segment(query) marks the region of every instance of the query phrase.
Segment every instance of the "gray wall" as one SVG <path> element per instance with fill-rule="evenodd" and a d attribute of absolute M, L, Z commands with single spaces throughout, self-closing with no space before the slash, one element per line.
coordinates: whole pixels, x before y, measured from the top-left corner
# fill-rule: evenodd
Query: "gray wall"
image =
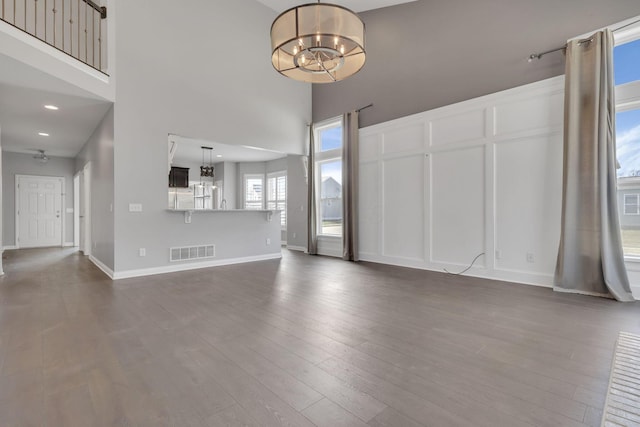
<path fill-rule="evenodd" d="M 49 157 L 48 163 L 41 163 L 34 159 L 32 154 L 26 154 L 10 152 L 2 152 L 2 204 L 3 246 L 15 246 L 15 175 L 27 175 L 63 177 L 65 181 L 65 209 L 73 207 L 73 176 L 75 171 L 73 158 Z M 65 226 L 65 243 L 73 243 L 73 213 L 64 212 Z"/>
<path fill-rule="evenodd" d="M 286 171 L 287 169 L 287 163 L 286 157 L 266 162 L 265 166 L 265 170 L 266 174 L 273 173 L 273 172 Z"/>
<path fill-rule="evenodd" d="M 526 62 L 530 54 L 561 47 L 568 39 L 640 14 L 640 2 L 636 0 L 603 1 L 599 0 L 428 0 L 420 0 L 416 2 L 366 12 L 361 15 L 366 25 L 367 61 L 361 72 L 341 82 L 313 86 L 313 118 L 316 122 L 371 103 L 373 107 L 363 111 L 361 115 L 361 127 L 367 126 L 559 75 L 564 73 L 564 56 L 559 52 L 543 57 L 540 61 Z"/>
<path fill-rule="evenodd" d="M 306 248 L 307 244 L 307 182 L 305 178 L 305 173 L 304 166 L 301 155 L 288 155 L 287 160 L 287 245 L 300 248 Z"/>
<path fill-rule="evenodd" d="M 0 126 L 0 203 L 2 203 L 2 188 L 3 184 L 2 169 L 3 171 L 2 164 L 2 153 L 1 149 L 2 145 L 2 132 Z M 2 251 L 0 251 L 0 275 L 4 275 L 3 266 L 2 255 Z M 3 242 L 3 231 L 4 225 L 0 229 L 0 242 Z M 2 224 L 3 218 L 3 214 L 1 206 L 0 208 L 0 224 Z"/>
<path fill-rule="evenodd" d="M 280 248 L 265 247 L 266 221 L 257 228 L 255 238 L 235 232 L 233 223 L 237 222 L 231 214 L 197 214 L 192 224 L 185 224 L 180 214 L 166 211 L 167 135 L 171 133 L 228 144 L 256 146 L 284 152 L 303 153 L 307 124 L 311 118 L 311 85 L 286 79 L 273 70 L 269 57 L 269 28 L 277 13 L 255 1 L 219 1 L 185 0 L 177 7 L 175 2 L 123 1 L 117 3 L 116 31 L 119 42 L 116 51 L 115 168 L 115 229 L 117 233 L 115 267 L 116 272 L 165 266 L 169 264 L 167 253 L 170 246 L 215 243 L 219 260 L 245 252 L 249 255 L 269 254 Z M 142 203 L 143 212 L 128 213 L 129 203 Z M 147 248 L 147 257 L 138 257 L 139 247 Z"/>
<path fill-rule="evenodd" d="M 237 164 L 234 162 L 224 162 L 224 174 L 223 193 L 223 197 L 226 201 L 226 209 L 234 209 L 239 208 L 236 201 L 237 197 Z"/>
<path fill-rule="evenodd" d="M 110 269 L 114 269 L 114 216 L 113 212 L 114 192 L 114 108 L 112 107 L 107 113 L 90 138 L 75 159 L 75 170 L 80 171 L 87 163 L 91 161 L 91 255 L 99 260 Z M 165 191 L 163 199 L 166 206 L 166 192 L 167 184 L 165 179 Z M 164 171 L 166 175 L 166 158 Z"/>

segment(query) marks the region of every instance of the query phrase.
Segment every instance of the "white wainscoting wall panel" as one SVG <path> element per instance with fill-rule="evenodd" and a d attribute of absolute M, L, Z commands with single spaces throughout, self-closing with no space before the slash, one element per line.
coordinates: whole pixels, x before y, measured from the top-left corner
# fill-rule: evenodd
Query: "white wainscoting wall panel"
<path fill-rule="evenodd" d="M 500 252 L 500 257 L 496 261 L 496 269 L 533 273 L 542 272 L 553 272 L 556 262 L 560 231 L 559 213 L 561 209 L 561 199 L 558 195 L 558 186 L 562 181 L 562 135 L 559 133 L 549 136 L 530 138 L 498 143 L 496 147 L 496 247 Z M 527 262 L 527 254 L 532 254 L 534 262 Z"/>
<path fill-rule="evenodd" d="M 361 256 L 375 256 L 379 246 L 380 236 L 380 222 L 378 213 L 381 207 L 379 186 L 381 174 L 380 173 L 380 167 L 377 161 L 360 163 L 360 176 L 362 181 L 371 183 L 375 185 L 367 185 L 366 188 L 360 188 L 359 197 L 359 232 L 360 237 L 359 242 L 359 252 Z"/>
<path fill-rule="evenodd" d="M 409 152 L 423 149 L 426 132 L 425 132 L 425 123 L 412 123 L 411 125 L 390 129 L 383 134 L 383 154 L 389 154 Z"/>
<path fill-rule="evenodd" d="M 524 131 L 531 131 L 544 132 L 550 128 L 554 128 L 562 125 L 563 121 L 563 92 L 547 93 L 535 91 L 531 93 L 530 97 L 511 101 L 501 102 L 494 107 L 495 123 L 494 135 L 499 136 L 505 136 L 517 134 Z"/>
<path fill-rule="evenodd" d="M 360 257 L 364 260 L 441 271 L 460 271 L 478 255 L 482 253 L 468 275 L 546 286 L 552 286 L 559 239 L 562 183 L 562 136 L 564 76 L 539 82 L 365 128 L 360 130 Z"/>
<path fill-rule="evenodd" d="M 438 118 L 431 121 L 431 145 L 441 145 L 481 139 L 485 137 L 486 129 L 486 109 L 476 109 L 461 113 Z"/>
<path fill-rule="evenodd" d="M 382 254 L 392 259 L 403 260 L 412 264 L 416 262 L 423 263 L 425 259 L 424 249 L 425 245 L 424 238 L 425 217 L 424 206 L 425 201 L 424 154 L 403 157 L 386 159 L 383 162 L 383 178 L 382 182 L 383 198 L 383 237 Z M 409 228 L 404 226 L 405 222 L 413 225 Z"/>
<path fill-rule="evenodd" d="M 431 191 L 431 223 L 432 262 L 462 265 L 467 264 L 480 253 L 485 252 L 485 205 L 486 201 L 485 166 L 485 146 L 475 146 L 470 148 L 433 153 L 430 157 L 432 162 Z M 475 265 L 484 266 L 485 260 L 479 258 Z"/>

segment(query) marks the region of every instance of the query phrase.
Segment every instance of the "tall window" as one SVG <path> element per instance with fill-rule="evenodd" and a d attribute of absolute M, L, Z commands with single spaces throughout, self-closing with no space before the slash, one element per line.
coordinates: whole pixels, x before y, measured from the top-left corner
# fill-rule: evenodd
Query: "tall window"
<path fill-rule="evenodd" d="M 267 176 L 267 198 L 266 205 L 267 209 L 281 210 L 281 223 L 282 229 L 286 229 L 286 205 L 287 183 L 287 176 L 286 171 L 278 171 L 280 172 L 269 173 Z"/>
<path fill-rule="evenodd" d="M 260 210 L 263 209 L 263 198 L 264 176 L 259 174 L 244 174 L 244 209 Z"/>
<path fill-rule="evenodd" d="M 618 42 L 614 50 L 614 75 L 616 87 L 616 134 L 617 156 L 619 167 L 617 171 L 618 183 L 618 206 L 623 244 L 624 257 L 640 258 L 640 209 L 638 197 L 640 190 L 640 66 L 640 31 L 635 31 L 635 35 Z"/>
<path fill-rule="evenodd" d="M 316 161 L 315 169 L 316 173 L 316 204 L 318 211 L 317 232 L 318 236 L 342 236 L 343 221 L 342 212 L 342 118 L 337 118 L 318 124 L 314 127 L 316 147 L 315 157 Z"/>

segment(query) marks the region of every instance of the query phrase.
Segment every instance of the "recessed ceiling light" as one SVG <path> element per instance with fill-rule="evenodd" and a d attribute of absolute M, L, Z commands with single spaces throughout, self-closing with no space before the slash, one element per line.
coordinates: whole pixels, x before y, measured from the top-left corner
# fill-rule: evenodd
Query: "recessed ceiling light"
<path fill-rule="evenodd" d="M 44 108 L 50 110 L 57 110 L 60 108 L 54 105 L 44 105 Z"/>
<path fill-rule="evenodd" d="M 216 157 L 219 158 L 224 157 L 220 154 L 217 154 Z"/>
<path fill-rule="evenodd" d="M 49 136 L 49 134 L 44 132 L 39 132 L 38 135 L 43 136 Z"/>

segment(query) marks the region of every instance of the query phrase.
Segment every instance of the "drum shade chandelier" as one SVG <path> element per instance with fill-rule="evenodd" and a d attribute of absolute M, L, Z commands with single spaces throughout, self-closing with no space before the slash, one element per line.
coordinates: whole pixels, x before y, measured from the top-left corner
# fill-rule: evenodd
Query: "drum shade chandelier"
<path fill-rule="evenodd" d="M 358 72 L 365 64 L 365 25 L 356 13 L 344 7 L 332 4 L 318 2 L 302 5 L 289 9 L 278 16 L 273 23 L 271 29 L 272 64 L 276 70 L 285 76 L 300 81 L 314 83 L 329 83 L 342 80 Z"/>

